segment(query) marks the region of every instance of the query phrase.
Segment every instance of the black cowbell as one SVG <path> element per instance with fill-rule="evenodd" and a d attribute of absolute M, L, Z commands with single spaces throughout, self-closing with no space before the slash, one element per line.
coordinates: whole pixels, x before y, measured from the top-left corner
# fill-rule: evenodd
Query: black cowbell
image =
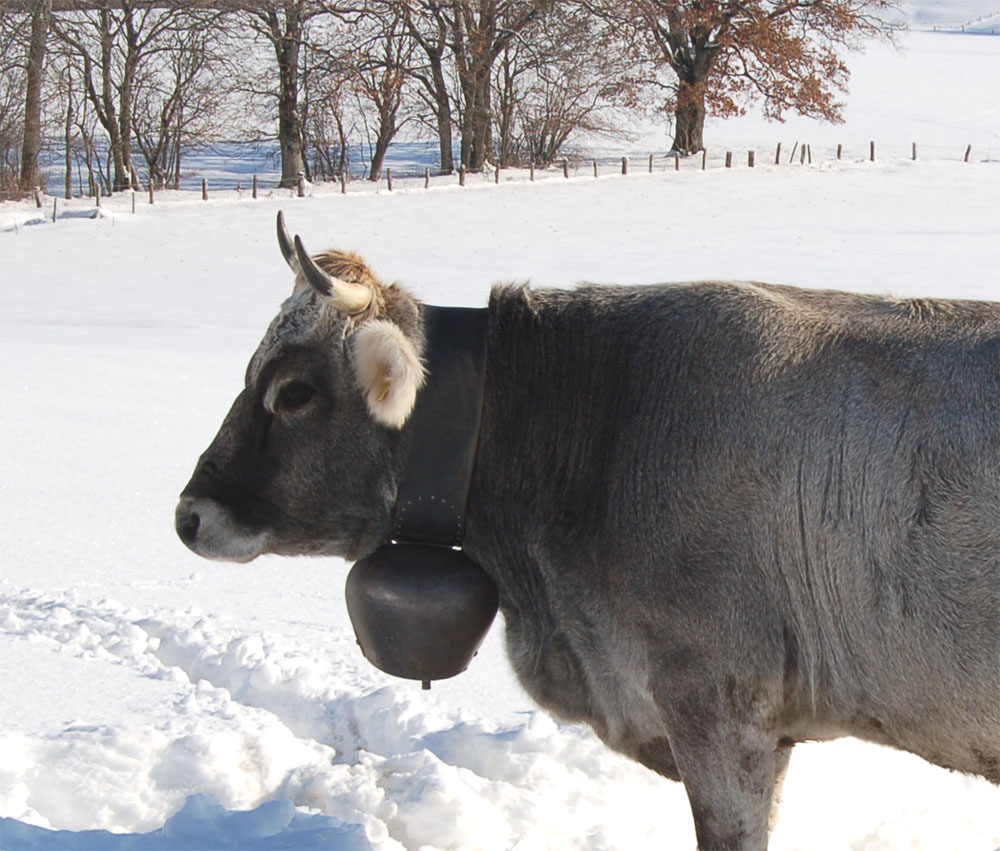
<path fill-rule="evenodd" d="M 394 676 L 422 681 L 426 686 L 430 681 L 452 677 L 465 670 L 476 653 L 492 623 L 498 608 L 498 592 L 496 586 L 481 567 L 462 552 L 448 547 L 422 544 L 390 543 L 355 563 L 347 578 L 345 597 L 349 614 L 360 646 L 366 658 L 379 669 Z"/>

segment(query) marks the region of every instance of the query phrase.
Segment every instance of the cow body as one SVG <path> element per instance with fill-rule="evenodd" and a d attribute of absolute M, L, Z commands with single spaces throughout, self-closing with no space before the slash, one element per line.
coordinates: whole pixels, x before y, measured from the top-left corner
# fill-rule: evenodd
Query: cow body
<path fill-rule="evenodd" d="M 759 847 L 772 785 L 795 741 L 851 735 L 912 751 L 942 766 L 1000 778 L 1000 306 L 984 304 L 906 301 L 755 285 L 709 283 L 637 289 L 595 288 L 572 292 L 497 291 L 492 300 L 486 413 L 470 502 L 466 549 L 492 573 L 502 590 L 509 649 L 517 673 L 535 699 L 558 714 L 590 723 L 607 743 L 674 779 L 716 787 L 735 765 L 745 770 L 708 810 L 757 813 L 754 830 L 698 832 L 703 847 Z"/>
<path fill-rule="evenodd" d="M 791 747 L 798 741 L 853 735 L 913 752 L 939 765 L 1000 781 L 1000 305 L 957 301 L 900 300 L 754 284 L 708 282 L 635 288 L 588 287 L 566 292 L 500 287 L 491 295 L 484 409 L 467 507 L 464 550 L 497 582 L 512 665 L 534 700 L 563 718 L 589 723 L 607 744 L 686 786 L 701 848 L 762 848 Z M 387 539 L 408 429 L 383 424 L 358 387 L 358 350 L 344 343 L 365 321 L 343 317 L 300 285 L 250 365 L 247 386 L 182 496 L 177 527 L 191 548 L 211 557 L 245 559 L 260 551 L 336 553 L 356 559 Z M 381 317 L 404 328 L 417 354 L 422 348 L 419 306 L 394 287 L 384 289 Z M 296 380 L 315 388 L 309 403 L 284 410 L 275 400 Z"/>

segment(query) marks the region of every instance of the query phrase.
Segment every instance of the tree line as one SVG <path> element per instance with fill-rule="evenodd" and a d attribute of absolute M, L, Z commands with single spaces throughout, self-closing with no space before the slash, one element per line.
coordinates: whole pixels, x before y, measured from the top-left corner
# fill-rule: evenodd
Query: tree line
<path fill-rule="evenodd" d="M 367 177 L 378 180 L 389 145 L 404 128 L 438 140 L 440 172 L 479 171 L 487 165 L 550 164 L 577 133 L 616 135 L 636 112 L 664 116 L 675 152 L 686 155 L 703 148 L 705 115 L 733 116 L 760 100 L 767 115 L 778 118 L 788 110 L 837 121 L 848 77 L 844 52 L 871 37 L 886 37 L 884 14 L 893 8 L 891 0 L 363 0 L 341 3 L 337 0 L 0 0 L 0 190 L 29 192 L 40 183 L 39 156 L 47 142 L 64 153 L 67 194 L 179 184 L 184 152 L 217 141 L 277 141 L 283 185 L 332 177 L 346 169 L 353 142 L 365 142 Z"/>

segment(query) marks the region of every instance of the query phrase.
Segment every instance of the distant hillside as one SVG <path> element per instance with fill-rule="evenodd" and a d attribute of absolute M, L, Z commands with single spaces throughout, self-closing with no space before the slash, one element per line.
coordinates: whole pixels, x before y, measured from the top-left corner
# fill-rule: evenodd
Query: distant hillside
<path fill-rule="evenodd" d="M 901 8 L 905 21 L 911 29 L 993 34 L 1000 34 L 1000 0 L 902 0 Z"/>

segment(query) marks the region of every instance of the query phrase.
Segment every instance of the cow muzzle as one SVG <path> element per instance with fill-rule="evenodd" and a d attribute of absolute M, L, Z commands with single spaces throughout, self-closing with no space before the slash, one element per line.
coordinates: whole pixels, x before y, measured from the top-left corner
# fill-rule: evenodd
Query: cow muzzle
<path fill-rule="evenodd" d="M 237 521 L 229 510 L 213 499 L 202 497 L 181 496 L 175 512 L 175 530 L 184 544 L 199 556 L 216 560 L 240 562 L 248 562 L 262 553 L 267 543 L 267 535 L 262 532 L 250 530 Z"/>

